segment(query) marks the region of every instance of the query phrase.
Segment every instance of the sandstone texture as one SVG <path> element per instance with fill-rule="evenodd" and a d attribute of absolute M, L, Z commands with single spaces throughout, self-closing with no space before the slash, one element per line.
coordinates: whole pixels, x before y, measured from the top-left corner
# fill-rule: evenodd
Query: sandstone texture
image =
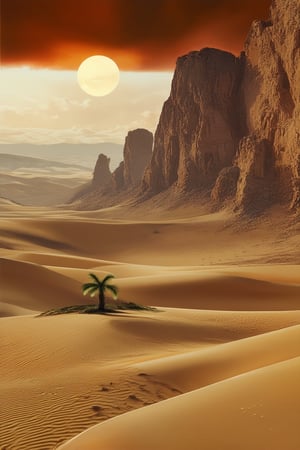
<path fill-rule="evenodd" d="M 226 167 L 221 170 L 211 193 L 211 197 L 214 201 L 219 202 L 223 202 L 234 199 L 236 195 L 237 189 L 237 183 L 239 179 L 240 171 L 239 167 L 235 166 Z"/>
<path fill-rule="evenodd" d="M 247 210 L 249 212 L 256 213 L 260 212 L 270 205 L 276 197 L 277 191 L 274 164 L 274 157 L 272 147 L 269 141 L 265 139 L 261 139 L 253 135 L 241 139 L 235 163 L 239 171 L 239 176 L 237 182 L 235 201 L 237 207 Z"/>
<path fill-rule="evenodd" d="M 299 0 L 274 0 L 271 7 L 270 19 L 266 21 L 255 21 L 252 25 L 245 44 L 244 52 L 237 58 L 229 53 L 213 49 L 204 49 L 179 58 L 175 70 L 170 96 L 164 105 L 155 135 L 153 154 L 142 181 L 143 195 L 151 196 L 173 187 L 177 190 L 187 192 L 195 190 L 210 191 L 212 199 L 221 206 L 230 198 L 237 209 L 252 212 L 258 212 L 275 203 L 287 204 L 294 208 L 300 206 L 300 6 Z"/>
<path fill-rule="evenodd" d="M 112 174 L 109 167 L 110 159 L 106 156 L 100 153 L 94 171 L 91 189 L 104 188 L 110 188 L 117 191 L 124 190 L 137 186 L 141 182 L 145 169 L 149 163 L 152 155 L 153 138 L 153 134 L 149 131 L 145 129 L 138 129 L 129 131 L 126 137 L 123 152 L 123 160 Z"/>
<path fill-rule="evenodd" d="M 93 176 L 92 184 L 92 188 L 104 187 L 112 181 L 112 175 L 109 168 L 110 160 L 106 155 L 102 154 L 101 153 L 98 157 L 94 171 Z"/>
<path fill-rule="evenodd" d="M 136 186 L 141 182 L 145 169 L 149 163 L 152 155 L 153 138 L 153 134 L 149 131 L 145 129 L 138 129 L 131 131 L 129 131 L 125 140 L 123 155 L 124 156 L 124 160 L 116 170 L 113 175 L 116 189 L 127 189 Z"/>
<path fill-rule="evenodd" d="M 84 186 L 72 197 L 71 202 L 77 202 L 77 207 L 87 209 L 95 209 L 104 206 L 110 206 L 124 200 L 124 195 L 128 197 L 134 188 L 140 185 L 145 169 L 149 163 L 152 155 L 153 138 L 153 134 L 149 131 L 145 129 L 137 129 L 129 132 L 125 140 L 123 153 L 124 159 L 112 174 L 109 167 L 110 159 L 103 154 L 99 155 L 94 171 L 92 182 Z"/>
<path fill-rule="evenodd" d="M 238 113 L 239 95 L 239 86 L 241 82 L 242 66 L 239 59 L 229 53 L 214 49 L 204 49 L 198 52 L 193 52 L 178 59 L 172 84 L 171 95 L 164 105 L 155 137 L 153 157 L 143 180 L 143 190 L 155 193 L 167 188 L 175 183 L 180 190 L 187 190 L 212 186 L 221 169 L 231 164 L 239 141 L 243 134 L 243 124 Z"/>
<path fill-rule="evenodd" d="M 277 180 L 278 198 L 295 206 L 299 195 L 295 181 L 300 178 L 300 122 L 300 0 L 281 1 L 277 0 L 272 2 L 270 22 L 254 22 L 251 29 L 245 45 L 246 63 L 244 86 L 245 109 L 247 114 L 247 124 L 249 131 L 268 141 L 272 147 Z"/>
<path fill-rule="evenodd" d="M 107 156 L 103 154 L 99 154 L 95 167 L 92 180 L 79 188 L 77 192 L 70 198 L 69 203 L 79 202 L 80 203 L 89 203 L 93 196 L 97 195 L 101 192 L 107 188 L 111 188 L 113 180 L 109 165 L 110 165 L 110 160 Z"/>
<path fill-rule="evenodd" d="M 113 173 L 112 175 L 113 181 L 113 188 L 118 191 L 124 188 L 125 185 L 124 180 L 124 161 L 121 161 L 121 162 L 117 168 Z"/>

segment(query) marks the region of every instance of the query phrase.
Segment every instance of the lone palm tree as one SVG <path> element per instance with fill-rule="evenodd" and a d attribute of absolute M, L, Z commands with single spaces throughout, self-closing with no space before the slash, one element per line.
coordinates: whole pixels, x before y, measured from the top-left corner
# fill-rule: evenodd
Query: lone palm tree
<path fill-rule="evenodd" d="M 114 299 L 117 299 L 118 292 L 118 288 L 114 285 L 108 284 L 109 280 L 116 278 L 111 274 L 106 276 L 101 281 L 95 274 L 91 273 L 88 275 L 95 281 L 93 282 L 83 284 L 82 289 L 83 294 L 85 295 L 89 294 L 93 298 L 98 290 L 98 294 L 99 298 L 98 309 L 100 311 L 105 311 L 105 291 L 111 291 Z"/>

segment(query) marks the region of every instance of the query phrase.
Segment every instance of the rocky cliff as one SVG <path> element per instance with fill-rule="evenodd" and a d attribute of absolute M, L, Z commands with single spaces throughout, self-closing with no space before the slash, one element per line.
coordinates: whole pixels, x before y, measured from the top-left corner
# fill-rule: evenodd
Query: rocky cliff
<path fill-rule="evenodd" d="M 118 202 L 131 195 L 133 189 L 140 185 L 145 169 L 151 158 L 153 141 L 153 134 L 149 131 L 145 129 L 138 129 L 128 132 L 125 142 L 123 152 L 124 159 L 112 174 L 109 167 L 110 159 L 106 156 L 100 153 L 95 167 L 92 181 L 80 188 L 78 192 L 71 198 L 70 202 L 75 203 L 79 208 L 90 209 L 94 209 L 103 206 L 110 206 Z"/>
<path fill-rule="evenodd" d="M 152 193 L 156 193 L 171 186 L 175 183 L 180 190 L 186 190 L 211 187 L 222 168 L 230 165 L 235 154 L 238 143 L 244 132 L 243 121 L 238 110 L 239 102 L 239 88 L 242 77 L 242 65 L 239 59 L 229 53 L 213 49 L 204 49 L 200 51 L 191 53 L 178 59 L 172 84 L 171 95 L 164 105 L 155 137 L 153 157 L 143 180 L 143 189 Z"/>
<path fill-rule="evenodd" d="M 273 171 L 274 188 L 270 195 L 270 201 L 274 203 L 274 189 L 276 190 L 276 198 L 281 201 L 288 202 L 293 206 L 300 206 L 299 199 L 299 191 L 297 187 L 297 181 L 300 177 L 300 35 L 300 0 L 276 0 L 272 3 L 270 20 L 266 22 L 255 21 L 252 25 L 245 46 L 245 73 L 243 83 L 243 89 L 244 107 L 246 115 L 248 134 L 254 136 L 257 142 L 256 151 L 262 146 L 267 145 L 271 154 L 267 165 L 268 173 L 265 172 L 258 177 L 267 181 L 271 171 Z M 243 165 L 243 161 L 239 160 L 238 164 Z M 271 185 L 268 183 L 264 190 L 264 191 Z"/>
<path fill-rule="evenodd" d="M 152 155 L 153 138 L 153 134 L 149 131 L 145 129 L 137 129 L 128 132 L 125 142 L 123 154 L 124 159 L 116 170 L 113 175 L 115 187 L 119 190 L 122 189 L 127 189 L 137 185 L 141 182 L 145 169 L 149 163 Z"/>
<path fill-rule="evenodd" d="M 100 187 L 103 187 L 112 182 L 112 175 L 109 167 L 110 163 L 110 159 L 105 155 L 101 153 L 98 157 L 94 171 L 93 175 L 92 186 L 91 184 L 92 189 Z"/>
<path fill-rule="evenodd" d="M 169 99 L 164 104 L 155 136 L 153 154 L 142 181 L 143 195 L 152 196 L 171 187 L 177 190 L 187 192 L 195 190 L 210 191 L 212 199 L 220 205 L 229 200 L 238 209 L 257 212 L 276 202 L 289 203 L 293 208 L 300 205 L 300 0 L 273 0 L 269 21 L 257 21 L 253 23 L 246 41 L 244 52 L 237 58 L 229 53 L 213 49 L 206 49 L 178 58 Z"/>
<path fill-rule="evenodd" d="M 104 191 L 111 188 L 113 180 L 109 165 L 110 165 L 110 160 L 107 156 L 103 154 L 99 154 L 95 167 L 93 174 L 93 177 L 91 181 L 81 186 L 74 195 L 70 198 L 68 203 L 72 203 L 76 202 L 82 207 L 84 202 L 90 204 L 90 199 L 92 199 L 93 208 L 97 208 L 98 206 L 93 198 L 96 195 L 98 195 Z"/>

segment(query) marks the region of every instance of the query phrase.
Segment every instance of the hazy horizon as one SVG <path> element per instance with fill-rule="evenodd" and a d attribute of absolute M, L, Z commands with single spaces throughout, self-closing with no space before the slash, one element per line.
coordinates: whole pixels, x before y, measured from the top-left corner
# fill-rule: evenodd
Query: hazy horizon
<path fill-rule="evenodd" d="M 48 69 L 34 69 L 27 67 L 20 68 L 3 68 L 1 74 L 0 96 L 2 100 L 0 108 L 2 121 L 0 132 L 0 144 L 6 144 L 17 143 L 22 144 L 87 143 L 100 143 L 106 142 L 123 144 L 128 131 L 138 128 L 145 128 L 154 132 L 158 122 L 163 103 L 168 97 L 171 85 L 172 72 L 121 72 L 120 83 L 113 93 L 108 96 L 99 98 L 90 96 L 84 93 L 77 84 L 77 71 L 63 71 Z"/>

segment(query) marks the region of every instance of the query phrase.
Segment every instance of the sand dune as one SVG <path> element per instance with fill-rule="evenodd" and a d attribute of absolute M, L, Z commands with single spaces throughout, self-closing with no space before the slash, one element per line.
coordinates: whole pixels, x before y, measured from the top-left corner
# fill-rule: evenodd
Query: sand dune
<path fill-rule="evenodd" d="M 298 419 L 300 412 L 299 395 L 300 357 L 226 380 L 217 384 L 191 392 L 146 408 L 123 415 L 96 426 L 78 436 L 59 448 L 74 450 L 84 448 L 88 450 L 103 448 L 111 450 L 119 450 L 121 445 L 123 450 L 151 450 L 157 448 L 169 448 L 175 450 L 180 450 L 187 447 L 192 450 L 203 447 L 207 450 L 223 449 L 228 450 L 236 450 L 240 448 L 247 450 L 263 450 L 267 449 L 278 450 L 298 450 L 300 443 L 298 428 Z"/>
<path fill-rule="evenodd" d="M 87 258 L 83 258 L 78 256 L 75 257 L 71 256 L 52 253 L 21 253 L 18 257 L 19 260 L 26 261 L 36 263 L 42 265 L 61 267 L 72 268 L 87 268 L 87 269 L 109 264 L 112 262 L 98 260 L 98 259 Z"/>
<path fill-rule="evenodd" d="M 66 164 L 60 162 L 47 160 L 25 156 L 0 153 L 0 181 L 1 195 L 15 202 L 25 205 L 47 206 L 60 204 L 68 201 L 74 195 L 75 191 L 89 179 L 90 175 L 90 170 L 84 167 L 78 165 Z"/>
<path fill-rule="evenodd" d="M 219 273 L 207 273 L 203 274 L 198 272 L 190 274 L 177 274 L 165 276 L 147 277 L 140 277 L 135 281 L 130 280 L 119 283 L 123 293 L 126 293 L 125 297 L 130 297 L 136 301 L 139 297 L 145 302 L 153 305 L 199 309 L 232 310 L 246 310 L 250 311 L 267 310 L 297 310 L 300 306 L 300 287 L 295 285 L 287 285 L 257 280 L 239 276 L 225 276 Z"/>
<path fill-rule="evenodd" d="M 300 321 L 300 316 L 287 312 L 283 318 L 280 313 L 241 313 L 180 310 L 173 309 L 162 312 L 148 312 L 101 316 L 74 315 L 45 317 L 16 317 L 2 319 L 0 346 L 2 361 L 0 370 L 1 382 L 1 411 L 5 418 L 6 427 L 1 434 L 1 443 L 9 446 L 13 443 L 19 448 L 53 448 L 61 442 L 79 433 L 92 425 L 128 411 L 178 395 L 185 391 L 216 382 L 216 376 L 222 379 L 298 355 L 299 326 L 282 330 L 283 337 L 277 357 L 275 348 L 282 339 L 276 332 L 247 339 L 248 336 L 281 326 L 287 326 Z M 261 354 L 258 345 L 263 346 Z M 24 404 L 18 403 L 21 397 Z M 16 420 L 19 426 L 15 430 Z"/>
<path fill-rule="evenodd" d="M 210 347 L 204 350 L 200 350 L 159 359 L 142 363 L 136 365 L 138 370 L 151 376 L 154 376 L 165 382 L 171 381 L 179 389 L 185 392 L 204 386 L 263 367 L 300 356 L 299 342 L 300 334 L 300 325 L 296 326 L 275 331 L 257 336 L 246 338 L 221 345 Z"/>
<path fill-rule="evenodd" d="M 24 205 L 43 206 L 58 205 L 69 201 L 79 187 L 85 183 L 87 178 L 84 174 L 76 173 L 71 177 L 63 174 L 59 172 L 54 174 L 42 173 L 33 169 L 28 169 L 28 173 L 26 172 L 17 171 L 12 175 L 2 174 L 0 171 L 0 180 L 1 194 L 14 202 Z"/>
<path fill-rule="evenodd" d="M 300 264 L 298 224 L 291 224 L 284 236 L 271 230 L 262 220 L 258 227 L 244 227 L 224 213 L 196 217 L 193 209 L 170 214 L 148 222 L 141 220 L 142 210 L 137 211 L 138 220 L 125 216 L 122 207 L 89 213 L 21 207 L 2 200 L 0 219 L 0 355 L 0 448 L 29 450 L 64 448 L 120 450 L 140 450 L 197 448 L 231 450 L 250 449 L 299 450 L 296 419 L 299 415 L 298 397 L 300 318 Z M 102 277 L 113 272 L 123 300 L 157 306 L 157 311 L 124 312 L 102 316 L 78 314 L 38 317 L 39 312 L 68 305 L 91 303 L 81 292 L 81 285 L 91 271 Z"/>
<path fill-rule="evenodd" d="M 204 270 L 198 269 L 186 271 L 170 271 L 165 268 L 153 266 L 149 267 L 100 261 L 93 259 L 69 257 L 48 254 L 22 254 L 23 263 L 19 261 L 3 260 L 1 264 L 5 279 L 5 284 L 11 288 L 14 271 L 21 270 L 27 280 L 36 279 L 36 284 L 24 289 L 32 301 L 34 297 L 40 300 L 42 292 L 44 300 L 50 296 L 49 300 L 45 304 L 52 308 L 62 304 L 52 301 L 51 285 L 59 286 L 60 290 L 64 285 L 64 301 L 66 305 L 75 301 L 81 301 L 79 280 L 82 283 L 88 280 L 88 275 L 91 271 L 96 273 L 99 277 L 103 277 L 110 273 L 114 273 L 117 278 L 121 299 L 157 306 L 199 309 L 206 309 L 240 311 L 297 310 L 300 306 L 300 286 L 295 283 L 278 283 L 242 276 L 232 275 L 218 269 Z M 37 264 L 25 262 L 29 260 L 47 264 L 42 268 Z M 6 294 L 5 301 L 14 294 Z M 70 295 L 65 294 L 65 290 L 70 290 Z"/>
<path fill-rule="evenodd" d="M 80 284 L 77 282 L 61 275 L 52 272 L 35 264 L 5 259 L 0 259 L 1 288 L 1 301 L 24 308 L 27 308 L 40 311 L 62 306 L 76 304 L 82 302 L 82 296 L 80 290 Z"/>
<path fill-rule="evenodd" d="M 300 260 L 300 252 L 295 243 L 295 235 L 288 236 L 284 239 L 279 240 L 279 236 L 269 233 L 268 228 L 256 229 L 237 233 L 234 228 L 224 229 L 224 224 L 217 215 L 215 222 L 212 215 L 211 221 L 201 221 L 190 223 L 189 218 L 185 223 L 181 220 L 177 222 L 123 222 L 105 219 L 89 220 L 69 217 L 65 219 L 50 218 L 40 219 L 8 219 L 0 221 L 1 238 L 14 239 L 19 249 L 41 251 L 47 249 L 57 250 L 70 255 L 136 264 L 182 266 L 183 260 L 186 265 L 229 265 L 261 263 L 269 262 L 298 264 Z"/>
<path fill-rule="evenodd" d="M 31 310 L 27 308 L 23 308 L 9 303 L 0 302 L 0 317 L 6 317 L 19 316 L 37 314 L 37 311 Z"/>

